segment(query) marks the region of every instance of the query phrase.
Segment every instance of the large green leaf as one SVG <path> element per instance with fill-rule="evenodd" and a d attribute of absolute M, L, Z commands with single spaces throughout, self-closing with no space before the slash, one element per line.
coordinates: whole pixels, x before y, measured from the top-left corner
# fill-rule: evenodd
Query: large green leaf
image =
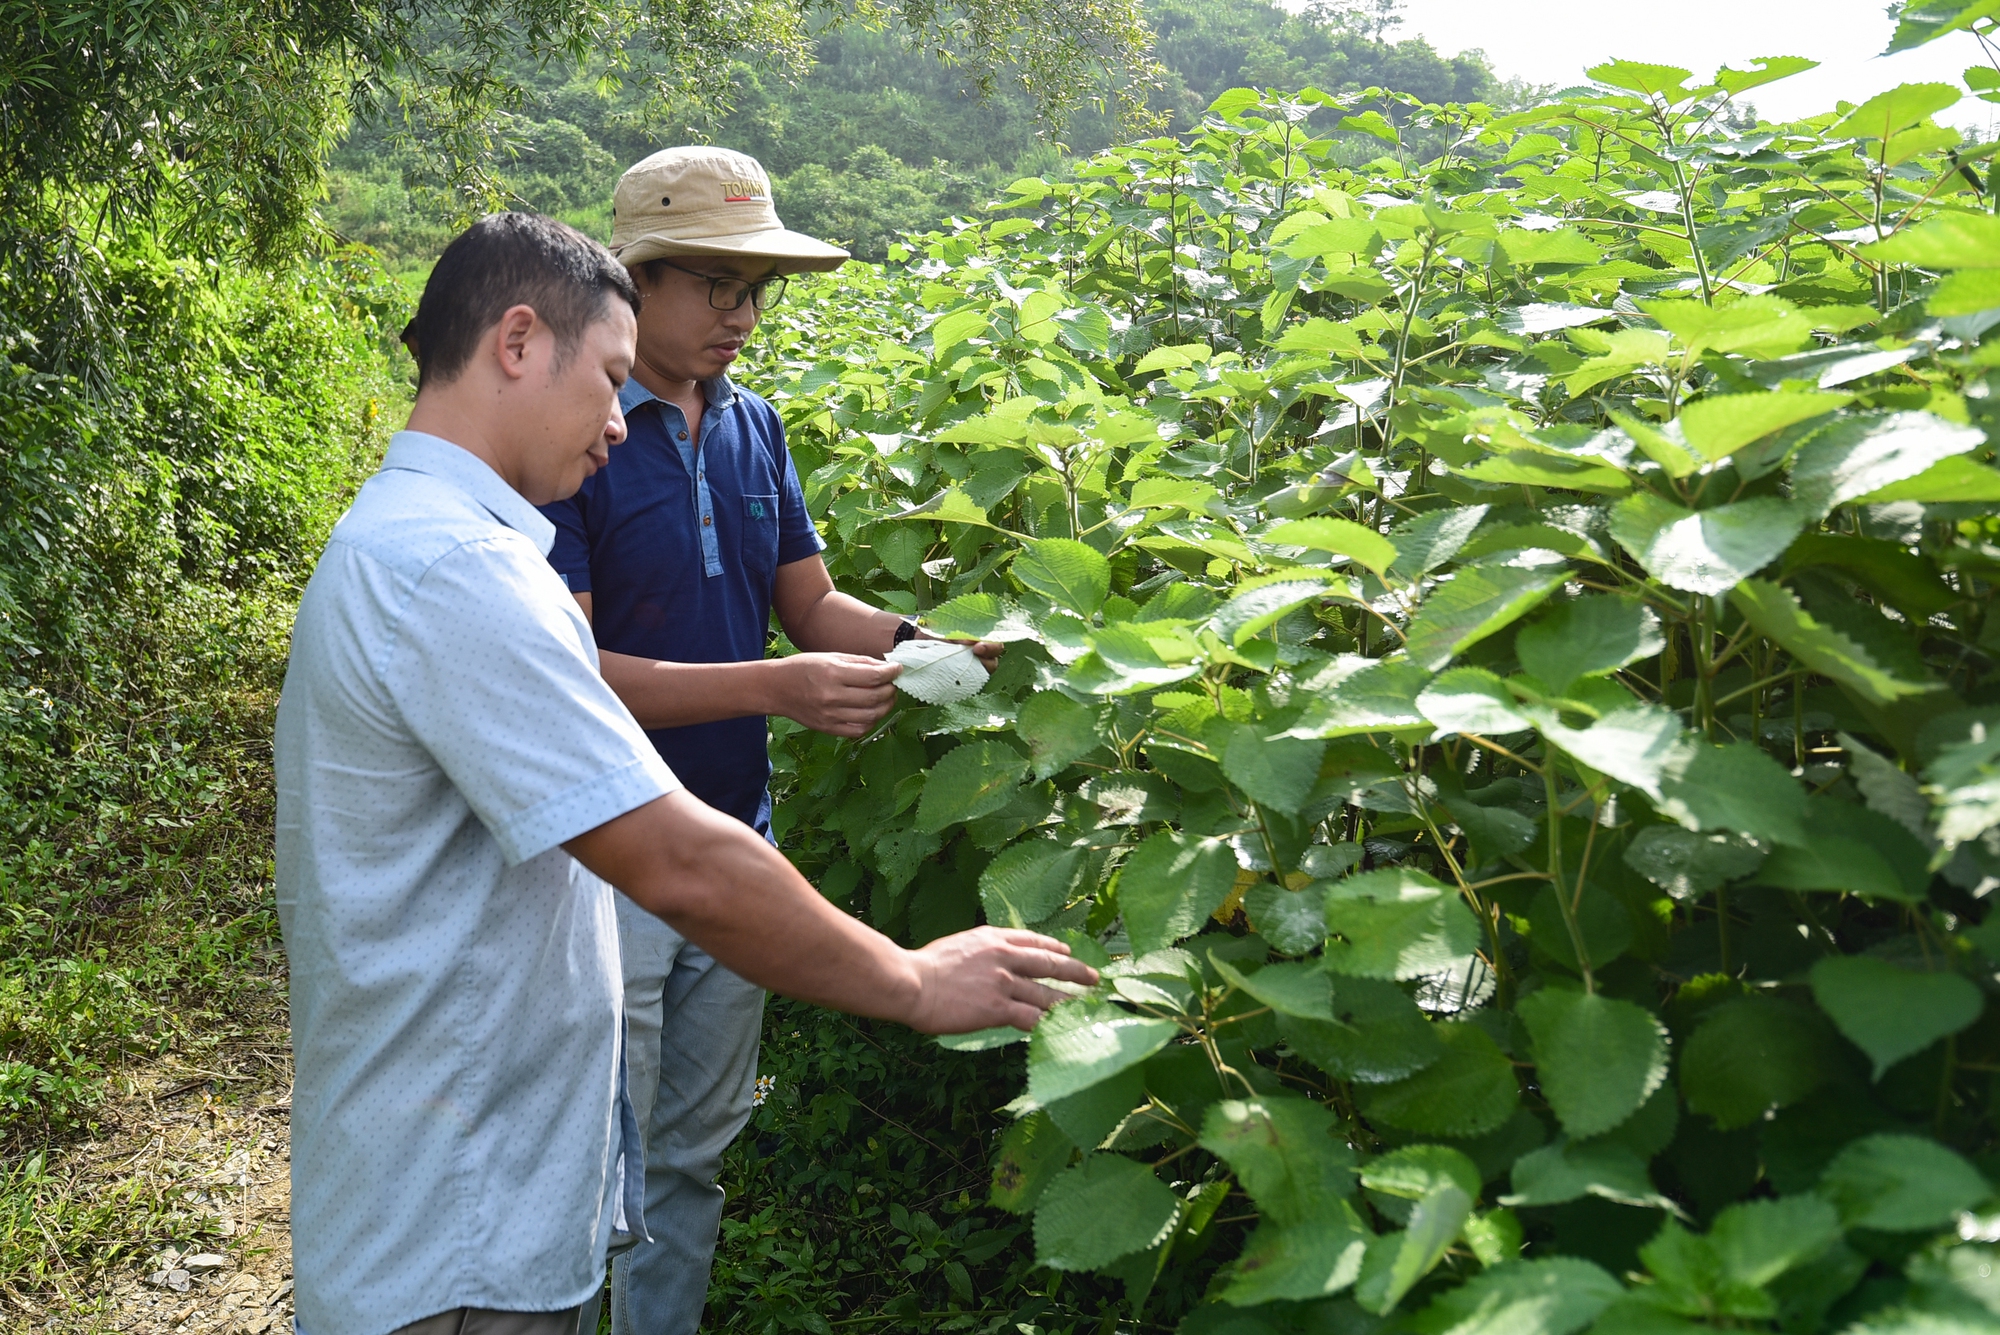
<path fill-rule="evenodd" d="M 1567 727 L 1555 710 L 1540 706 L 1523 708 L 1521 712 L 1537 724 L 1545 739 L 1592 769 L 1657 797 L 1664 777 L 1686 753 L 1683 724 L 1677 714 L 1660 706 L 1635 704 L 1605 715 L 1585 729 Z"/>
<path fill-rule="evenodd" d="M 1980 1173 L 1961 1156 L 1937 1142 L 1912 1135 L 1887 1133 L 1868 1136 L 1846 1145 L 1821 1174 L 1817 1190 L 1835 1206 L 1846 1226 L 1892 1231 L 1937 1229 L 1949 1223 L 1962 1211 L 1982 1202 L 1992 1189 Z"/>
<path fill-rule="evenodd" d="M 1211 962 L 1225 982 L 1244 991 L 1280 1015 L 1333 1022 L 1333 978 L 1315 963 L 1271 963 L 1246 975 L 1220 956 L 1212 956 Z"/>
<path fill-rule="evenodd" d="M 2000 501 L 2000 471 L 1977 463 L 1961 454 L 1944 459 L 1912 477 L 1892 483 L 1856 498 L 1858 504 L 1878 504 L 1902 501 L 1971 503 Z"/>
<path fill-rule="evenodd" d="M 1286 1225 L 1260 1223 L 1232 1265 L 1228 1281 L 1219 1296 L 1231 1306 L 1255 1308 L 1274 1302 L 1303 1302 L 1326 1297 L 1352 1284 L 1359 1275 L 1370 1236 L 1353 1207 L 1345 1200 L 1332 1200 L 1318 1219 Z"/>
<path fill-rule="evenodd" d="M 1833 1072 L 1824 1024 L 1800 1006 L 1758 997 L 1725 1003 L 1710 1013 L 1687 1041 L 1680 1056 L 1680 1086 L 1689 1109 L 1710 1115 L 1723 1129 L 1751 1124 L 1771 1109 L 1796 1104 L 1821 1086 Z"/>
<path fill-rule="evenodd" d="M 1825 415 L 1850 402 L 1850 395 L 1792 390 L 1762 393 L 1717 395 L 1701 399 L 1685 407 L 1677 420 L 1684 440 L 1709 462 L 1722 460 L 1748 444 L 1784 428 Z"/>
<path fill-rule="evenodd" d="M 1515 1261 L 1496 1266 L 1443 1293 L 1408 1323 L 1420 1335 L 1571 1335 L 1593 1321 L 1624 1290 L 1617 1280 L 1592 1262 L 1570 1257 L 1553 1257 L 1545 1260 Z"/>
<path fill-rule="evenodd" d="M 1797 1266 L 1811 1262 L 1840 1240 L 1842 1230 L 1836 1213 L 1820 1198 L 1806 1195 L 1749 1201 L 1733 1205 L 1718 1214 L 1708 1234 L 1726 1275 L 1738 1283 L 1761 1287 Z"/>
<path fill-rule="evenodd" d="M 1698 831 L 1731 830 L 1762 840 L 1796 844 L 1804 839 L 1806 792 L 1771 755 L 1744 741 L 1718 747 L 1691 741 L 1673 757 L 1661 781 L 1661 811 Z"/>
<path fill-rule="evenodd" d="M 1936 214 L 1886 239 L 1860 247 L 1858 252 L 1870 259 L 1934 269 L 1971 268 L 2000 268 L 2000 219 L 1990 214 L 1952 211 Z"/>
<path fill-rule="evenodd" d="M 1530 1033 L 1541 1089 L 1569 1135 L 1580 1138 L 1598 1135 L 1624 1122 L 1664 1081 L 1667 1070 L 1666 1031 L 1657 1018 L 1632 1002 L 1596 995 L 1545 988 L 1521 1000 L 1515 1009 Z"/>
<path fill-rule="evenodd" d="M 1512 1192 L 1501 1200 L 1507 1206 L 1552 1206 L 1576 1200 L 1588 1195 L 1633 1207 L 1657 1207 L 1666 1203 L 1648 1176 L 1644 1159 L 1633 1149 L 1611 1138 L 1579 1142 L 1563 1138 L 1522 1155 L 1512 1166 L 1510 1180 Z"/>
<path fill-rule="evenodd" d="M 1057 1006 L 1040 1021 L 1030 1039 L 1028 1061 L 1028 1091 L 1037 1104 L 1045 1105 L 1074 1094 L 1139 1063 L 1171 1042 L 1181 1029 L 1172 1021 L 1135 1015 L 1111 1003 L 1093 1000 L 1081 1000 Z"/>
<path fill-rule="evenodd" d="M 1029 588 L 1087 618 L 1095 614 L 1103 604 L 1110 587 L 1110 567 L 1103 555 L 1082 542 L 1063 538 L 1049 538 L 1036 541 L 1016 557 L 1012 567 L 1013 575 Z"/>
<path fill-rule="evenodd" d="M 1080 703 L 1057 691 L 1040 691 L 1022 701 L 1015 726 L 1016 733 L 1029 745 L 1032 761 L 1032 772 L 1037 779 L 1045 779 L 1059 773 L 1073 761 L 1086 755 L 1100 744 L 1096 728 L 1097 709 Z"/>
<path fill-rule="evenodd" d="M 980 899 L 988 922 L 997 926 L 1024 928 L 1048 918 L 1066 903 L 1083 864 L 1084 849 L 1064 846 L 1050 839 L 1033 839 L 1004 848 L 979 876 Z"/>
<path fill-rule="evenodd" d="M 1341 976 L 1333 978 L 1333 1020 L 1323 1021 L 1280 1014 L 1277 1025 L 1282 1038 L 1297 1054 L 1335 1078 L 1379 1085 L 1403 1079 L 1436 1062 L 1445 1050 L 1434 1025 L 1402 990 L 1385 981 Z"/>
<path fill-rule="evenodd" d="M 1964 96 L 1963 90 L 1947 83 L 1907 83 L 1882 92 L 1864 101 L 1834 125 L 1831 132 L 1847 137 L 1887 140 L 1897 133 L 1956 105 Z"/>
<path fill-rule="evenodd" d="M 1442 1187 L 1456 1186 L 1470 1199 L 1476 1200 L 1482 1188 L 1482 1179 L 1477 1165 L 1459 1150 L 1443 1145 L 1419 1144 L 1393 1150 L 1367 1163 L 1361 1170 L 1362 1184 L 1372 1191 L 1415 1201 Z"/>
<path fill-rule="evenodd" d="M 1448 969 L 1474 951 L 1482 941 L 1479 926 L 1457 891 L 1414 869 L 1396 868 L 1367 873 L 1331 884 L 1325 894 L 1327 931 L 1342 939 L 1326 943 L 1325 967 L 1339 973 L 1378 979 L 1411 979 Z"/>
<path fill-rule="evenodd" d="M 1397 549 L 1391 541 L 1374 530 L 1348 520 L 1331 517 L 1312 517 L 1279 524 L 1265 535 L 1265 541 L 1322 551 L 1351 559 L 1380 576 L 1384 575 L 1397 558 Z"/>
<path fill-rule="evenodd" d="M 1045 1112 L 1036 1111 L 1014 1123 L 1003 1136 L 993 1172 L 991 1198 L 993 1204 L 1018 1215 L 1032 1210 L 1050 1180 L 1068 1164 L 1075 1148 Z"/>
<path fill-rule="evenodd" d="M 1325 741 L 1300 739 L 1287 736 L 1266 737 L 1264 728 L 1249 724 L 1232 725 L 1221 757 L 1222 769 L 1232 783 L 1257 804 L 1293 815 L 1304 805 L 1319 776 L 1321 758 L 1326 749 Z"/>
<path fill-rule="evenodd" d="M 943 638 L 971 638 L 1002 642 L 1035 639 L 1036 632 L 1026 612 L 1018 606 L 989 593 L 973 593 L 958 597 L 931 609 L 922 618 L 925 627 Z"/>
<path fill-rule="evenodd" d="M 1638 832 L 1624 853 L 1624 862 L 1677 900 L 1690 900 L 1755 871 L 1764 860 L 1764 852 L 1737 838 L 1721 834 L 1702 834 L 1672 825 L 1648 825 Z"/>
<path fill-rule="evenodd" d="M 1379 1237 L 1370 1242 L 1362 1273 L 1355 1286 L 1355 1300 L 1367 1310 L 1385 1315 L 1434 1268 L 1461 1233 L 1472 1212 L 1474 1196 L 1460 1186 L 1445 1183 L 1415 1201 L 1404 1230 Z"/>
<path fill-rule="evenodd" d="M 1464 547 L 1487 513 L 1488 506 L 1476 505 L 1431 510 L 1394 529 L 1390 535 L 1398 554 L 1390 572 L 1394 578 L 1408 582 L 1448 562 Z"/>
<path fill-rule="evenodd" d="M 1514 698 L 1500 678 L 1485 669 L 1461 667 L 1440 674 L 1416 696 L 1416 703 L 1423 716 L 1441 732 L 1494 736 L 1527 729 L 1531 724 L 1518 710 Z"/>
<path fill-rule="evenodd" d="M 1036 1263 L 1058 1270 L 1095 1270 L 1131 1253 L 1147 1250 L 1157 1244 L 1173 1226 L 1182 1202 L 1146 1165 L 1114 1154 L 1096 1154 L 1063 1172 L 1047 1185 L 1034 1212 Z"/>
<path fill-rule="evenodd" d="M 965 742 L 939 760 L 926 777 L 915 821 L 919 830 L 932 832 L 997 811 L 1009 801 L 1027 772 L 1028 762 L 1015 749 L 999 741 Z"/>
<path fill-rule="evenodd" d="M 1301 683 L 1307 693 L 1306 711 L 1289 733 L 1294 737 L 1331 738 L 1427 726 L 1427 721 L 1416 705 L 1418 695 L 1431 679 L 1431 673 L 1404 659 L 1381 660 L 1349 655 L 1338 659 L 1327 670 Z"/>
<path fill-rule="evenodd" d="M 1468 1139 L 1493 1131 L 1506 1122 L 1519 1104 L 1519 1088 L 1513 1066 L 1485 1031 L 1468 1022 L 1437 1024 L 1433 1030 L 1444 1046 L 1442 1057 L 1411 1076 L 1393 1083 L 1363 1086 L 1355 1092 L 1362 1111 L 1369 1120 L 1416 1134 Z"/>
<path fill-rule="evenodd" d="M 1434 671 L 1445 666 L 1458 653 L 1513 623 L 1563 584 L 1568 575 L 1566 565 L 1523 566 L 1510 564 L 1466 567 L 1429 595 L 1406 633 L 1405 649 L 1412 662 Z"/>
<path fill-rule="evenodd" d="M 1325 577 L 1317 578 L 1289 578 L 1255 586 L 1234 595 L 1216 610 L 1210 621 L 1211 627 L 1231 645 L 1240 646 L 1294 610 L 1326 596 L 1332 586 Z"/>
<path fill-rule="evenodd" d="M 1236 882 L 1236 860 L 1228 844 L 1218 839 L 1197 837 L 1177 831 L 1163 831 L 1148 838 L 1127 857 L 1119 877 L 1118 897 L 1135 953 L 1143 955 L 1194 933 L 1225 900 Z"/>
<path fill-rule="evenodd" d="M 1753 296 L 1711 306 L 1698 300 L 1663 298 L 1640 301 L 1640 308 L 1671 333 L 1690 354 L 1708 350 L 1760 358 L 1778 357 L 1797 350 L 1811 338 L 1812 320 L 1787 301 L 1773 296 Z"/>
<path fill-rule="evenodd" d="M 1868 649 L 1839 631 L 1820 623 L 1786 590 L 1779 585 L 1747 579 L 1731 593 L 1731 603 L 1765 636 L 1779 643 L 1813 671 L 1846 685 L 1867 701 L 1882 705 L 1936 688 L 1937 683 L 1904 681 L 1875 659 Z"/>
<path fill-rule="evenodd" d="M 1322 1218 L 1327 1200 L 1350 1196 L 1355 1188 L 1355 1158 L 1330 1107 L 1299 1097 L 1269 1096 L 1250 1100 L 1222 1100 L 1210 1106 L 1203 1123 L 1199 1144 L 1228 1163 L 1266 1220 L 1283 1226 Z"/>
<path fill-rule="evenodd" d="M 1955 973 L 1910 971 L 1882 959 L 1866 956 L 1827 956 L 1814 965 L 1810 975 L 1814 998 L 1841 1032 L 1871 1057 L 1877 1082 L 1897 1062 L 1972 1024 L 1982 1013 L 1986 999 L 1976 984 Z"/>
<path fill-rule="evenodd" d="M 1657 615 L 1640 600 L 1608 596 L 1590 596 L 1561 603 L 1537 621 L 1518 631 L 1514 648 L 1523 668 L 1552 690 L 1560 691 L 1578 678 L 1608 674 L 1635 661 L 1658 653 L 1664 644 Z"/>
<path fill-rule="evenodd" d="M 1697 594 L 1720 594 L 1781 556 L 1807 522 L 1807 514 L 1784 501 L 1760 497 L 1694 513 L 1649 493 L 1637 493 L 1620 502 L 1612 511 L 1611 534 L 1652 575 L 1670 587 Z"/>
<path fill-rule="evenodd" d="M 1823 517 L 1835 507 L 1920 475 L 1946 458 L 1962 455 L 1984 443 L 1984 433 L 1976 428 L 1956 424 L 1926 412 L 1910 411 L 1844 418 L 1813 437 L 1797 452 L 1791 474 L 1793 502 L 1811 519 Z"/>

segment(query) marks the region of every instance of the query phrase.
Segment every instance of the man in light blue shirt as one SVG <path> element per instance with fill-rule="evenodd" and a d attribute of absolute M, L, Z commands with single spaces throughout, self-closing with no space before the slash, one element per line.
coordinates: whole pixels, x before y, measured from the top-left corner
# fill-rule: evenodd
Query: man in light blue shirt
<path fill-rule="evenodd" d="M 613 885 L 749 981 L 807 999 L 941 1033 L 1009 1023 L 1027 1027 L 1059 996 L 1034 979 L 1095 980 L 1052 939 L 984 928 L 907 952 L 827 904 L 761 837 L 686 793 L 600 676 L 589 626 L 545 559 L 554 530 L 533 508 L 573 492 L 625 434 L 615 398 L 633 362 L 637 290 L 608 252 L 557 222 L 506 213 L 476 224 L 440 257 L 411 329 L 421 377 L 411 421 L 334 533 L 301 603 L 276 732 L 278 905 L 291 967 L 294 1052 L 292 1232 L 299 1326 L 308 1335 L 574 1335 L 579 1307 L 595 1291 L 613 1231 L 644 1237 L 636 1128 L 625 1089 Z"/>

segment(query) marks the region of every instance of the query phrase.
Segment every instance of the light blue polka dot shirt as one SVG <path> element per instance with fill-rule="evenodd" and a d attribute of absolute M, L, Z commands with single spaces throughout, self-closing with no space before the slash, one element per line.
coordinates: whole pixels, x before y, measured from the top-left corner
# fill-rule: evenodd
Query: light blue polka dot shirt
<path fill-rule="evenodd" d="M 599 674 L 592 632 L 546 559 L 552 525 L 476 456 L 436 437 L 404 431 L 336 528 L 301 601 L 276 727 L 278 907 L 289 961 L 296 1080 L 292 1103 L 292 1232 L 298 1327 L 312 1335 L 375 1335 L 454 1307 L 553 1312 L 580 1304 L 597 1288 L 613 1226 L 638 1232 L 642 1184 L 636 1126 L 623 1090 L 621 978 L 612 890 L 560 848 L 568 840 L 680 786 Z"/>

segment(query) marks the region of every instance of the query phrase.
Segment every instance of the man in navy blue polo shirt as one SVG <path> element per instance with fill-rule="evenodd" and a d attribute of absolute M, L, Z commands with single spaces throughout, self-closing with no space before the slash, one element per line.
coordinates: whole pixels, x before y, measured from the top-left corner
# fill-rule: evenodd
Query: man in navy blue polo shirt
<path fill-rule="evenodd" d="M 916 626 L 834 590 L 776 411 L 727 377 L 763 309 L 782 295 L 787 273 L 836 268 L 847 252 L 781 227 L 763 167 L 745 154 L 694 146 L 658 152 L 627 171 L 616 188 L 612 248 L 642 291 L 634 372 L 620 395 L 628 441 L 571 499 L 543 509 L 559 530 L 550 559 L 592 623 L 605 678 L 692 794 L 770 837 L 766 716 L 776 713 L 835 736 L 862 736 L 891 709 L 899 667 L 880 658 Z M 645 1140 L 647 1241 L 617 1255 L 612 1265 L 613 1335 L 692 1335 L 701 1315 L 724 1194 L 715 1181 L 724 1151 L 750 1115 L 763 994 L 653 916 L 619 905 L 629 1038 L 630 1088 Z M 767 629 L 773 611 L 800 654 L 767 660 Z M 978 646 L 988 663 L 998 646 Z"/>

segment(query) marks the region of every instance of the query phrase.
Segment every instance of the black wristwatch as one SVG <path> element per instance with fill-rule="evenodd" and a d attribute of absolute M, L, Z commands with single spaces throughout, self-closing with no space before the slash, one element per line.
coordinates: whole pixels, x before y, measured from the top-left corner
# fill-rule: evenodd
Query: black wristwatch
<path fill-rule="evenodd" d="M 917 621 L 913 618 L 904 618 L 899 626 L 892 640 L 892 647 L 900 645 L 917 637 L 918 630 Z"/>

